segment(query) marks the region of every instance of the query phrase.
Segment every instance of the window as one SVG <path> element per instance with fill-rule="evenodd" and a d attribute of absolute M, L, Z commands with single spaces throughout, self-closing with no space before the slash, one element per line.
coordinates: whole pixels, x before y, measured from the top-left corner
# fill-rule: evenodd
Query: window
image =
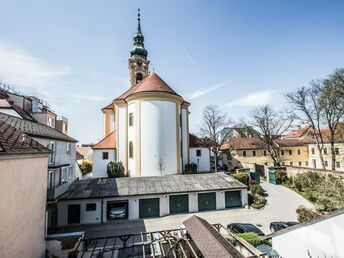
<path fill-rule="evenodd" d="M 70 166 L 68 168 L 68 181 L 72 180 L 73 178 L 73 168 L 74 167 Z"/>
<path fill-rule="evenodd" d="M 87 203 L 86 206 L 86 211 L 96 211 L 96 203 Z"/>
<path fill-rule="evenodd" d="M 301 155 L 301 150 L 299 148 L 297 151 L 298 156 L 299 155 Z"/>
<path fill-rule="evenodd" d="M 53 189 L 54 187 L 54 175 L 53 171 L 49 171 L 48 174 L 49 172 L 48 177 L 48 189 Z"/>
<path fill-rule="evenodd" d="M 281 162 L 282 166 L 286 165 L 285 164 L 285 162 Z"/>
<path fill-rule="evenodd" d="M 108 160 L 109 156 L 109 153 L 107 152 L 102 152 L 102 159 L 104 160 Z"/>
<path fill-rule="evenodd" d="M 264 157 L 265 156 L 267 156 L 267 151 L 265 149 L 263 152 Z"/>
<path fill-rule="evenodd" d="M 55 151 L 56 147 L 55 142 L 50 142 L 48 146 L 48 147 L 52 152 L 49 157 L 49 162 L 50 164 L 54 163 L 55 159 Z"/>
<path fill-rule="evenodd" d="M 198 149 L 196 151 L 196 156 L 199 157 L 201 156 L 201 151 L 202 150 Z"/>
<path fill-rule="evenodd" d="M 336 168 L 340 168 L 341 166 L 340 167 L 340 162 L 336 162 Z"/>
<path fill-rule="evenodd" d="M 315 152 L 315 149 L 313 148 L 311 148 L 311 152 L 314 156 Z"/>
<path fill-rule="evenodd" d="M 253 157 L 254 156 L 256 156 L 256 151 L 254 149 L 252 152 Z"/>
<path fill-rule="evenodd" d="M 327 148 L 324 148 L 323 151 L 324 155 L 327 155 Z"/>
<path fill-rule="evenodd" d="M 335 148 L 335 155 L 339 155 L 339 148 Z"/>
<path fill-rule="evenodd" d="M 306 167 L 310 166 L 309 165 L 308 161 L 306 161 L 305 164 Z"/>
<path fill-rule="evenodd" d="M 133 126 L 133 113 L 130 113 L 129 116 L 129 126 Z"/>
<path fill-rule="evenodd" d="M 290 162 L 290 166 L 293 166 L 293 162 Z"/>
<path fill-rule="evenodd" d="M 143 77 L 141 73 L 137 73 L 136 76 L 136 83 L 139 83 L 142 79 Z"/>
<path fill-rule="evenodd" d="M 281 150 L 280 154 L 283 156 L 284 156 L 284 150 Z"/>
<path fill-rule="evenodd" d="M 316 160 L 314 159 L 312 161 L 313 165 L 313 169 L 314 168 L 318 167 L 316 165 Z"/>
<path fill-rule="evenodd" d="M 325 160 L 324 163 L 325 167 L 328 167 L 328 161 Z"/>
<path fill-rule="evenodd" d="M 53 118 L 49 117 L 48 120 L 48 125 L 49 127 L 53 127 L 54 128 L 55 127 L 54 120 Z"/>
<path fill-rule="evenodd" d="M 245 149 L 242 153 L 244 158 L 245 157 L 247 156 L 247 151 Z"/>
<path fill-rule="evenodd" d="M 67 143 L 67 154 L 70 155 L 71 153 L 71 143 Z"/>
<path fill-rule="evenodd" d="M 298 163 L 299 166 L 302 166 L 302 162 L 300 160 Z"/>
<path fill-rule="evenodd" d="M 133 142 L 130 142 L 129 145 L 129 158 L 133 158 Z"/>
<path fill-rule="evenodd" d="M 289 150 L 289 155 L 292 155 L 292 150 Z"/>
<path fill-rule="evenodd" d="M 68 174 L 66 173 L 68 173 L 67 169 L 69 168 L 63 167 L 65 168 L 61 168 L 62 172 L 62 182 L 68 182 Z"/>

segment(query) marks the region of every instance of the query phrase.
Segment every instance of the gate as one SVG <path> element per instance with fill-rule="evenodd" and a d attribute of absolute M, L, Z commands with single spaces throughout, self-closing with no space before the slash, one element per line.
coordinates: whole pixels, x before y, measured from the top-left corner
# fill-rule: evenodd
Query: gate
<path fill-rule="evenodd" d="M 276 174 L 274 170 L 269 170 L 268 174 L 269 172 L 269 183 L 276 184 L 277 184 L 276 179 Z"/>

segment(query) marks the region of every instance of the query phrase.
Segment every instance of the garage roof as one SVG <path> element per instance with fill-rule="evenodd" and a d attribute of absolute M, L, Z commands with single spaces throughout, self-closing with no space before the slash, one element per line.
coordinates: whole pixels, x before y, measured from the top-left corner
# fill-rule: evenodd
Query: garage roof
<path fill-rule="evenodd" d="M 183 175 L 169 175 L 165 176 L 143 177 L 108 178 L 85 180 L 77 180 L 71 185 L 69 191 L 63 199 L 67 200 L 74 199 L 86 199 L 112 197 L 132 196 L 179 193 L 192 192 L 213 191 L 235 189 L 245 189 L 247 186 L 224 173 L 220 172 L 218 173 L 195 174 Z"/>

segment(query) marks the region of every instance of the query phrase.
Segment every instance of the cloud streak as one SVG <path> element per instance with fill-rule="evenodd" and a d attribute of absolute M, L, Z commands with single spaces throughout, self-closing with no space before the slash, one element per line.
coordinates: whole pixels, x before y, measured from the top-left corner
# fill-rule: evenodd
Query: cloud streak
<path fill-rule="evenodd" d="M 220 88 L 229 83 L 229 81 L 225 81 L 221 83 L 220 83 L 205 89 L 197 90 L 190 94 L 189 99 L 192 100 L 193 100 L 200 97 L 208 94 Z"/>
<path fill-rule="evenodd" d="M 226 107 L 250 107 L 264 105 L 269 103 L 269 102 L 273 97 L 273 91 L 269 90 L 268 91 L 252 92 L 245 96 L 230 102 L 229 102 L 223 105 Z"/>
<path fill-rule="evenodd" d="M 189 51 L 185 48 L 185 52 L 188 59 L 193 66 L 195 64 L 193 59 Z"/>

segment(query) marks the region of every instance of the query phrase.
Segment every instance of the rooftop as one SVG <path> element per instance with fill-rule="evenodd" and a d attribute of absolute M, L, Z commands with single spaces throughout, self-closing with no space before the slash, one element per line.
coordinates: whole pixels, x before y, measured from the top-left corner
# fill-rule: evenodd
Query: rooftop
<path fill-rule="evenodd" d="M 165 194 L 191 192 L 211 191 L 215 191 L 231 189 L 243 189 L 247 186 L 224 173 L 205 173 L 203 174 L 173 175 L 146 177 L 134 177 L 112 178 L 81 180 L 76 181 L 71 185 L 69 193 L 63 199 L 86 199 L 112 197 L 146 195 Z"/>
<path fill-rule="evenodd" d="M 60 132 L 55 129 L 45 125 L 35 122 L 23 119 L 2 113 L 0 113 L 0 120 L 6 123 L 28 135 L 33 137 L 53 139 L 64 141 L 72 142 L 76 142 L 78 141 L 69 136 Z"/>
<path fill-rule="evenodd" d="M 113 131 L 94 146 L 92 149 L 115 149 L 116 147 L 116 135 L 114 131 Z"/>

